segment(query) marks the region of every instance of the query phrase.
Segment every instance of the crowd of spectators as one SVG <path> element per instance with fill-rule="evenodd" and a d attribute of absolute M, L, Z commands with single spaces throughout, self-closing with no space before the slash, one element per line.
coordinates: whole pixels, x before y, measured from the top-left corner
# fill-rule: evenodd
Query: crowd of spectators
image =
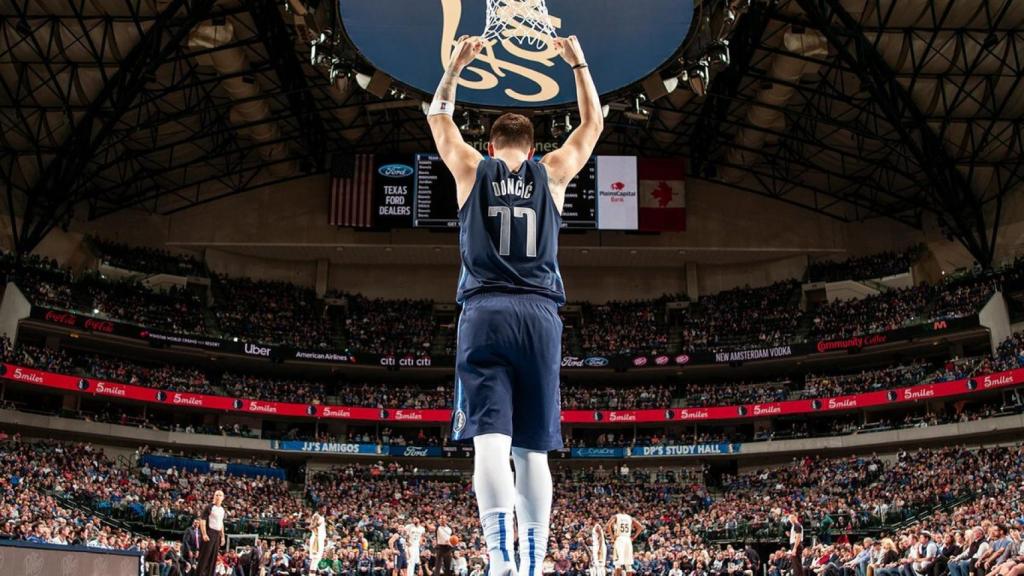
<path fill-rule="evenodd" d="M 837 300 L 821 306 L 814 311 L 812 335 L 819 340 L 836 340 L 889 331 L 924 322 L 931 322 L 966 317 L 977 313 L 999 286 L 999 277 L 984 275 L 949 280 L 932 285 L 926 284 L 887 291 L 858 300 Z"/>
<path fill-rule="evenodd" d="M 213 309 L 219 329 L 223 336 L 253 342 L 288 345 L 303 348 L 335 348 L 330 323 L 324 303 L 317 298 L 313 290 L 285 282 L 266 281 L 222 276 L 215 276 L 214 288 L 215 302 Z"/>
<path fill-rule="evenodd" d="M 13 279 L 31 303 L 52 308 L 75 311 L 87 315 L 182 333 L 203 333 L 205 329 L 201 300 L 185 289 L 174 287 L 162 291 L 150 289 L 134 279 L 110 280 L 93 271 L 74 277 L 68 269 L 60 267 L 54 260 L 33 256 L 26 257 L 18 264 L 10 254 L 4 254 L 2 262 L 8 277 Z"/>
<path fill-rule="evenodd" d="M 583 320 L 575 330 L 575 340 L 582 354 L 588 356 L 607 356 L 619 354 L 632 355 L 656 355 L 665 353 L 668 349 L 668 332 L 666 328 L 666 304 L 681 297 L 667 295 L 655 300 L 612 302 L 600 305 L 581 303 Z"/>
<path fill-rule="evenodd" d="M 805 379 L 805 383 L 800 394 L 805 397 L 822 397 L 839 396 L 881 390 L 885 390 L 919 384 L 927 382 L 932 370 L 931 366 L 925 362 L 920 361 L 872 370 L 864 370 L 858 373 L 827 376 L 810 375 Z"/>
<path fill-rule="evenodd" d="M 687 406 L 701 407 L 714 406 L 721 406 L 784 401 L 788 398 L 792 384 L 787 380 L 776 381 L 749 383 L 731 383 L 709 384 L 687 383 L 682 398 Z"/>
<path fill-rule="evenodd" d="M 745 287 L 722 291 L 716 294 L 702 297 L 696 305 L 688 308 L 682 316 L 678 329 L 682 335 L 682 352 L 705 350 L 715 351 L 742 348 L 776 346 L 792 343 L 802 314 L 799 309 L 800 285 L 797 280 L 788 280 L 760 288 Z"/>
<path fill-rule="evenodd" d="M 137 246 L 133 246 L 118 242 L 90 236 L 89 242 L 101 261 L 110 266 L 126 270 L 151 274 L 168 274 L 172 275 L 202 277 L 208 274 L 205 264 L 201 260 L 190 254 L 173 254 L 166 250 Z"/>
<path fill-rule="evenodd" d="M 857 300 L 837 300 L 821 306 L 814 311 L 812 333 L 813 337 L 819 340 L 837 340 L 895 330 L 902 328 L 920 321 L 924 314 L 929 301 L 929 291 L 926 286 L 891 290 Z"/>
<path fill-rule="evenodd" d="M 0 430 L 0 539 L 15 539 L 54 544 L 72 544 L 99 548 L 128 549 L 139 544 L 139 540 L 131 534 L 101 522 L 97 514 L 89 514 L 64 502 L 61 498 L 79 487 L 106 484 L 113 490 L 118 489 L 117 478 L 121 476 L 100 453 L 87 444 L 74 444 L 42 441 L 26 442 L 18 435 L 11 436 Z"/>
<path fill-rule="evenodd" d="M 547 560 L 557 573 L 582 576 L 589 565 L 590 528 L 619 510 L 630 513 L 646 527 L 636 539 L 636 573 L 667 576 L 674 566 L 690 576 L 728 575 L 727 565 L 751 566 L 761 561 L 756 553 L 723 542 L 785 541 L 790 513 L 801 518 L 809 551 L 801 561 L 818 576 L 826 576 L 815 567 L 849 564 L 862 550 L 849 540 L 849 534 L 888 535 L 892 541 L 875 550 L 872 538 L 864 542 L 879 570 L 903 562 L 937 559 L 941 552 L 915 553 L 913 542 L 941 541 L 946 561 L 959 562 L 961 550 L 976 549 L 974 527 L 983 526 L 989 551 L 1012 546 L 1006 554 L 986 558 L 985 572 L 1020 554 L 1019 525 L 1024 522 L 1024 447 L 1016 445 L 971 450 L 963 447 L 905 450 L 891 456 L 798 457 L 787 465 L 713 478 L 699 468 L 676 470 L 628 465 L 554 468 L 554 513 Z M 330 550 L 320 568 L 346 571 L 361 562 L 386 570 L 395 557 L 387 544 L 392 535 L 417 516 L 425 528 L 424 561 L 435 547 L 433 527 L 444 516 L 460 540 L 457 557 L 466 559 L 465 571 L 486 569 L 487 556 L 475 509 L 471 478 L 465 472 L 418 468 L 393 461 L 354 465 L 313 473 L 306 479 L 304 500 L 292 497 L 284 481 L 169 470 L 120 468 L 90 445 L 45 441 L 29 442 L 0 435 L 0 507 L 6 514 L 3 537 L 145 550 L 161 548 L 158 560 L 166 556 L 165 544 L 131 535 L 100 522 L 99 517 L 134 519 L 144 524 L 178 528 L 188 524 L 213 489 L 225 490 L 229 532 L 301 538 L 303 521 L 314 508 L 326 515 Z M 296 565 L 306 561 L 302 549 L 282 542 L 269 548 L 263 563 Z M 765 562 L 769 573 L 779 574 L 791 559 L 774 552 Z M 96 513 L 88 514 L 59 505 L 66 497 Z M 238 560 L 237 553 L 227 553 L 222 560 L 227 566 Z M 711 477 L 719 488 L 709 489 L 704 482 Z M 882 562 L 882 551 L 895 551 Z"/>
<path fill-rule="evenodd" d="M 810 282 L 834 282 L 848 280 L 863 280 L 876 279 L 908 272 L 913 264 L 921 255 L 923 250 L 920 245 L 903 251 L 887 251 L 861 257 L 850 258 L 843 261 L 835 261 L 827 260 L 812 262 L 808 267 L 808 278 Z"/>
<path fill-rule="evenodd" d="M 353 353 L 419 356 L 454 353 L 454 323 L 435 319 L 431 300 L 386 300 L 335 292 L 320 300 L 313 290 L 288 283 L 215 276 L 213 313 L 218 327 L 206 327 L 203 301 L 190 291 L 174 289 L 159 293 L 133 281 L 113 281 L 91 272 L 76 277 L 50 260 L 29 256 L 16 266 L 12 255 L 4 255 L 0 263 L 35 303 L 182 333 L 204 333 L 256 343 L 283 344 L 298 348 L 345 349 Z M 997 272 L 973 271 L 936 283 L 891 290 L 859 300 L 830 302 L 806 312 L 800 310 L 800 283 L 794 279 L 759 288 L 738 288 L 704 296 L 687 307 L 668 307 L 669 303 L 687 299 L 675 293 L 650 300 L 581 304 L 581 313 L 566 325 L 563 344 L 567 356 L 653 355 L 788 345 L 808 340 L 834 340 L 889 331 L 921 323 L 971 316 L 1004 282 L 1020 280 L 1024 262 L 1016 262 Z M 837 264 L 815 264 L 828 276 L 876 274 L 884 271 L 886 261 L 901 268 L 913 252 L 878 255 Z M 191 259 L 144 249 L 110 245 L 126 267 L 135 258 L 141 267 L 192 266 Z"/>
<path fill-rule="evenodd" d="M 434 336 L 438 328 L 434 323 L 432 302 L 428 300 L 395 300 L 373 299 L 358 295 L 348 295 L 340 294 L 340 298 L 345 302 L 343 331 L 347 349 L 356 352 L 366 352 L 384 355 L 431 355 Z"/>
<path fill-rule="evenodd" d="M 621 385 L 613 386 L 578 385 L 563 382 L 561 387 L 562 409 L 599 409 L 603 410 L 665 408 L 672 404 L 675 386 L 665 384 L 645 384 L 626 386 Z"/>

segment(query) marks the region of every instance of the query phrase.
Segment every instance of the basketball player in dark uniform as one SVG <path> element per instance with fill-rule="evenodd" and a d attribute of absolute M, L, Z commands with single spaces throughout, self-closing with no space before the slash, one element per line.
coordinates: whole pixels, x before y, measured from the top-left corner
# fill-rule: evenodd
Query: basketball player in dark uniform
<path fill-rule="evenodd" d="M 565 303 L 564 287 L 556 258 L 565 188 L 587 162 L 604 126 L 600 101 L 577 38 L 553 38 L 550 45 L 574 71 L 581 122 L 561 148 L 535 162 L 533 126 L 528 118 L 518 114 L 503 114 L 492 123 L 487 158 L 465 143 L 452 117 L 459 74 L 482 52 L 487 42 L 478 37 L 458 39 L 428 112 L 428 120 L 439 154 L 455 179 L 458 197 L 462 267 L 456 300 L 463 306 L 457 333 L 456 394 L 452 425 L 452 440 L 473 440 L 475 449 L 474 485 L 492 576 L 540 576 L 548 540 L 553 487 L 546 452 L 561 448 L 559 379 L 562 323 L 557 308 Z M 514 536 L 510 525 L 514 514 L 517 520 L 520 555 L 518 571 L 512 553 Z M 515 465 L 515 477 L 509 466 L 510 453 Z"/>

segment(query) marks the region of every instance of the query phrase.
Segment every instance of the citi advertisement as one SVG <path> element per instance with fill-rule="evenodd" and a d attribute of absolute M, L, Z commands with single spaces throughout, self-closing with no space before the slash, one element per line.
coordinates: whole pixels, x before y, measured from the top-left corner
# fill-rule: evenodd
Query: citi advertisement
<path fill-rule="evenodd" d="M 1024 385 L 1024 368 L 965 379 L 842 396 L 743 405 L 632 410 L 566 410 L 562 412 L 562 422 L 573 424 L 623 424 L 686 421 L 739 420 L 743 419 L 843 411 L 969 395 Z M 17 383 L 128 401 L 145 402 L 170 406 L 271 416 L 322 418 L 359 421 L 443 423 L 451 422 L 450 409 L 394 409 L 277 402 L 170 391 L 102 380 L 47 372 L 10 364 L 0 364 L 0 377 Z"/>

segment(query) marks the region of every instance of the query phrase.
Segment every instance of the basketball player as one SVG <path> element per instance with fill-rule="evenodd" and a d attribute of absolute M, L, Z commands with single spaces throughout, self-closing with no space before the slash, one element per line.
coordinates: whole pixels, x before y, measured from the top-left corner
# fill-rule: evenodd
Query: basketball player
<path fill-rule="evenodd" d="M 326 529 L 324 517 L 316 512 L 311 516 L 309 525 L 310 533 L 308 545 L 310 560 L 310 567 L 309 572 L 310 576 L 316 576 L 318 573 L 318 566 L 323 555 L 326 538 Z"/>
<path fill-rule="evenodd" d="M 452 117 L 459 74 L 488 45 L 482 38 L 462 37 L 457 41 L 428 112 L 428 120 L 439 154 L 456 181 L 462 267 L 456 301 L 463 305 L 457 334 L 456 391 L 452 427 L 452 440 L 474 440 L 474 484 L 482 529 L 488 550 L 491 576 L 504 576 L 518 571 L 512 555 L 513 537 L 511 522 L 514 510 L 518 523 L 520 557 L 519 576 L 540 576 L 548 540 L 553 487 L 546 452 L 561 448 L 559 378 L 562 323 L 557 310 L 566 301 L 557 259 L 558 236 L 566 187 L 587 162 L 603 128 L 601 106 L 580 45 L 575 37 L 551 39 L 549 48 L 573 68 L 581 121 L 562 147 L 535 162 L 533 126 L 528 118 L 518 114 L 503 114 L 492 123 L 486 159 L 464 141 Z M 515 478 L 509 466 L 510 453 L 515 465 Z"/>
<path fill-rule="evenodd" d="M 407 576 L 403 573 L 408 569 L 408 558 L 407 545 L 403 527 L 399 527 L 395 533 L 390 538 L 388 544 L 389 548 L 395 552 L 394 576 Z"/>
<path fill-rule="evenodd" d="M 633 566 L 633 541 L 645 529 L 642 524 L 628 514 L 620 513 L 609 519 L 607 529 L 614 537 L 613 552 L 613 558 L 614 576 L 622 576 L 623 571 L 627 574 L 634 574 L 635 570 Z"/>
<path fill-rule="evenodd" d="M 605 576 L 606 572 L 607 558 L 607 549 L 604 530 L 599 521 L 593 525 L 591 537 L 592 542 L 591 547 L 591 576 Z"/>
<path fill-rule="evenodd" d="M 803 543 L 804 537 L 802 525 L 799 521 L 799 516 L 795 513 L 790 513 L 788 519 L 791 526 L 789 540 L 791 547 L 791 568 L 793 576 L 804 576 L 803 557 Z"/>
<path fill-rule="evenodd" d="M 404 527 L 405 535 L 405 541 L 408 546 L 407 571 L 407 576 L 415 576 L 420 562 L 420 549 L 422 538 L 426 529 L 421 525 L 418 517 L 413 517 L 412 522 Z"/>

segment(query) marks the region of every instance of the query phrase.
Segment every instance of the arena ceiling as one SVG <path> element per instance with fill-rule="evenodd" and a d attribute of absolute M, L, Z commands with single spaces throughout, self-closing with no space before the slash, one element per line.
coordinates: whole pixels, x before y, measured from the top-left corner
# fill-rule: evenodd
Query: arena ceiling
<path fill-rule="evenodd" d="M 22 215 L 14 234 L 18 250 L 30 251 L 52 227 L 76 216 L 95 218 L 130 207 L 166 214 L 263 186 L 329 170 L 332 155 L 394 150 L 427 150 L 432 146 L 417 95 L 396 85 L 369 93 L 358 86 L 353 73 L 361 64 L 345 48 L 330 0 L 8 0 L 0 6 L 0 164 L 7 210 Z M 684 83 L 667 95 L 650 81 L 611 102 L 602 151 L 690 158 L 690 175 L 806 208 L 847 222 L 885 216 L 918 228 L 931 216 L 982 263 L 991 262 L 1004 196 L 1021 185 L 1024 43 L 1024 3 L 1007 0 L 704 0 L 709 15 L 733 7 L 741 15 L 730 33 L 731 64 L 714 75 L 706 95 L 698 97 Z M 333 79 L 327 66 L 312 64 L 312 44 L 352 66 Z M 681 63 L 663 71 L 661 80 L 686 68 Z M 684 58 L 699 59 L 691 48 Z"/>

